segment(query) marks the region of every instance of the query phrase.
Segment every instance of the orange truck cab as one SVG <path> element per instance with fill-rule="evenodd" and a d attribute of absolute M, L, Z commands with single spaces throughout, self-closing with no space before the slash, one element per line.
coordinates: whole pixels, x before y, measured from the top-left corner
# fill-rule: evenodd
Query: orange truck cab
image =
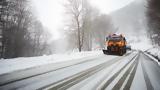
<path fill-rule="evenodd" d="M 107 47 L 107 50 L 108 54 L 112 54 L 113 53 L 117 54 L 122 55 L 126 53 L 126 45 L 127 43 L 125 37 L 122 35 L 118 35 L 114 34 L 112 35 L 108 35 L 110 36 L 106 37 L 106 42 L 105 43 Z"/>

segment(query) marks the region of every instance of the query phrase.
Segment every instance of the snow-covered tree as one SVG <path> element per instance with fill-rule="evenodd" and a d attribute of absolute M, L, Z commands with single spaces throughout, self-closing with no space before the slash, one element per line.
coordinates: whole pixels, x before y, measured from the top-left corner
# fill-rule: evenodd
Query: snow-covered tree
<path fill-rule="evenodd" d="M 148 0 L 148 4 L 147 13 L 148 20 L 149 32 L 152 40 L 154 44 L 158 44 L 160 47 L 160 0 Z"/>

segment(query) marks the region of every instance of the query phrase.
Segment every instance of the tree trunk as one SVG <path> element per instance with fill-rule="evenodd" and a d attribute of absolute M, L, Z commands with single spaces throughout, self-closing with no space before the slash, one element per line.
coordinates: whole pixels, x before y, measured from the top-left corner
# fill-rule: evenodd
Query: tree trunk
<path fill-rule="evenodd" d="M 77 24 L 78 36 L 77 34 L 78 38 L 78 49 L 80 53 L 82 48 L 81 44 L 81 40 L 80 31 L 80 27 L 78 17 L 78 15 L 76 20 Z"/>

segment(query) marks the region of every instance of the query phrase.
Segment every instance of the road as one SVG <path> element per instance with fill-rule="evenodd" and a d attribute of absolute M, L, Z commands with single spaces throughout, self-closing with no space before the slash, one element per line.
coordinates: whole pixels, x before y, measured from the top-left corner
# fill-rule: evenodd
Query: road
<path fill-rule="evenodd" d="M 0 90 L 18 89 L 21 90 L 33 90 L 37 89 L 42 90 L 40 89 L 59 90 L 67 90 L 65 89 L 72 90 L 121 90 L 160 90 L 160 66 L 143 52 L 139 51 L 133 51 L 135 52 L 128 53 L 122 56 L 101 55 L 100 57 L 76 63 L 71 64 L 71 65 L 60 67 L 55 69 L 55 67 L 53 70 L 53 65 L 43 67 L 39 68 L 35 68 L 19 72 L 16 72 L 10 73 L 6 75 L 0 75 Z M 111 58 L 108 57 L 113 57 Z"/>

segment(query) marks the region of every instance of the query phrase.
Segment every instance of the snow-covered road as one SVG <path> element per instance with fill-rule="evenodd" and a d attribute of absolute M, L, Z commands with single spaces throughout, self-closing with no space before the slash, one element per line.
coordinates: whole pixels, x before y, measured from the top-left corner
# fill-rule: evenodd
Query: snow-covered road
<path fill-rule="evenodd" d="M 117 90 L 129 90 L 127 89 L 136 90 L 159 90 L 160 88 L 160 68 L 158 64 L 148 56 L 142 52 L 138 51 L 134 51 L 126 54 L 122 56 L 102 55 L 92 58 L 75 60 L 73 61 L 67 61 L 59 63 L 53 64 L 55 63 L 45 65 L 40 67 L 26 69 L 19 71 L 12 72 L 5 74 L 1 74 L 0 77 L 0 90 L 18 89 L 27 90 L 43 89 L 58 90 L 67 90 L 65 89 L 74 90 L 112 90 L 110 89 Z"/>

